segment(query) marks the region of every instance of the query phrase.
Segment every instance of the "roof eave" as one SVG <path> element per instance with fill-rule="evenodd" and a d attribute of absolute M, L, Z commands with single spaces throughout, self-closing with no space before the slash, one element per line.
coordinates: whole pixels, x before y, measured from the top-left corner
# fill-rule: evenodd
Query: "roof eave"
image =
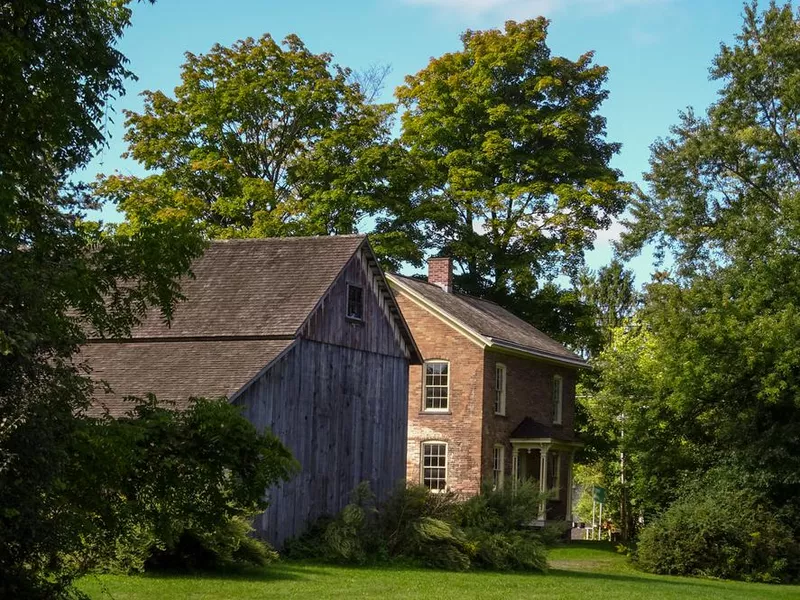
<path fill-rule="evenodd" d="M 529 357 L 533 357 L 547 362 L 559 364 L 582 369 L 590 369 L 591 367 L 586 361 L 576 356 L 575 358 L 566 357 L 537 350 L 508 341 L 489 338 L 489 347 L 493 349 L 500 350 L 511 354 L 515 354 Z"/>

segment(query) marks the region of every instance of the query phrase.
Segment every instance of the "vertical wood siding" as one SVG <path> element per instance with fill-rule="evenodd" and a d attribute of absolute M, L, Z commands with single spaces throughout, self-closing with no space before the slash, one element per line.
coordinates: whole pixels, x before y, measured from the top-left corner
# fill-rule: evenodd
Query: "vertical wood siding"
<path fill-rule="evenodd" d="M 313 314 L 309 318 L 300 332 L 301 337 L 376 353 L 402 357 L 407 357 L 409 352 L 396 321 L 390 314 L 385 293 L 380 290 L 376 278 L 362 251 L 354 255 Z M 361 322 L 345 318 L 347 301 L 347 284 L 363 287 L 364 307 L 364 317 Z"/>
<path fill-rule="evenodd" d="M 260 535 L 279 546 L 288 538 L 302 532 L 310 521 L 326 514 L 335 514 L 347 504 L 351 490 L 363 481 L 368 481 L 379 498 L 384 498 L 405 476 L 407 417 L 408 364 L 407 359 L 309 340 L 299 339 L 285 355 L 236 399 L 235 403 L 244 407 L 245 415 L 261 430 L 268 427 L 287 445 L 301 465 L 301 472 L 292 480 L 269 491 L 271 507 L 256 519 L 255 526 Z"/>

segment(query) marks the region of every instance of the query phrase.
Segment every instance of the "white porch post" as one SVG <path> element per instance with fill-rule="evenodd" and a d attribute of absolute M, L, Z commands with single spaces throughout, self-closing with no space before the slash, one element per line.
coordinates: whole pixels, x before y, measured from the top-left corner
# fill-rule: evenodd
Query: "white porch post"
<path fill-rule="evenodd" d="M 566 520 L 572 522 L 572 511 L 573 465 L 575 451 L 573 450 L 568 453 L 566 483 Z"/>
<path fill-rule="evenodd" d="M 548 450 L 548 445 L 542 445 L 540 451 L 540 493 L 542 494 L 542 498 L 539 509 L 539 521 L 546 521 L 546 514 L 547 502 L 546 495 L 547 491 L 548 467 L 548 462 L 547 458 Z"/>

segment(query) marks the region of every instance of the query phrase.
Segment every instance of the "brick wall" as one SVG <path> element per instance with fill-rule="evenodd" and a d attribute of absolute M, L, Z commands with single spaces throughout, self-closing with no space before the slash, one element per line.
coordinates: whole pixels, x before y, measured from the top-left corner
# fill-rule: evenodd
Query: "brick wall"
<path fill-rule="evenodd" d="M 550 425 L 552 418 L 552 376 L 559 373 L 563 379 L 562 428 L 570 432 L 574 422 L 575 370 L 541 361 L 486 351 L 410 299 L 402 291 L 396 290 L 397 301 L 424 358 L 450 361 L 450 411 L 446 414 L 423 413 L 423 366 L 411 366 L 409 376 L 407 478 L 409 482 L 421 482 L 421 444 L 425 441 L 443 441 L 448 443 L 448 487 L 466 494 L 478 493 L 482 482 L 492 481 L 492 449 L 496 443 L 504 443 L 506 482 L 511 474 L 511 448 L 508 441 L 510 433 L 526 416 Z M 507 366 L 506 416 L 494 415 L 495 364 L 500 362 Z"/>
<path fill-rule="evenodd" d="M 540 423 L 552 425 L 552 380 L 554 375 L 561 375 L 563 381 L 562 402 L 562 424 L 553 426 L 567 432 L 572 432 L 574 424 L 576 370 L 531 358 L 524 358 L 487 350 L 484 375 L 486 402 L 484 409 L 482 459 L 482 473 L 485 481 L 490 481 L 492 476 L 492 452 L 495 444 L 503 444 L 505 448 L 505 476 L 507 481 L 511 473 L 511 446 L 508 441 L 511 433 L 527 415 Z M 506 416 L 494 414 L 495 372 L 497 362 L 506 365 Z"/>
<path fill-rule="evenodd" d="M 483 411 L 482 400 L 484 386 L 483 377 L 483 349 L 409 299 L 398 291 L 397 300 L 424 359 L 440 359 L 450 361 L 450 389 L 449 414 L 439 414 L 423 413 L 423 366 L 410 366 L 409 381 L 407 476 L 408 482 L 421 482 L 420 462 L 421 444 L 425 441 L 443 441 L 448 443 L 448 484 L 451 489 L 468 494 L 479 492 L 481 471 L 481 431 Z"/>

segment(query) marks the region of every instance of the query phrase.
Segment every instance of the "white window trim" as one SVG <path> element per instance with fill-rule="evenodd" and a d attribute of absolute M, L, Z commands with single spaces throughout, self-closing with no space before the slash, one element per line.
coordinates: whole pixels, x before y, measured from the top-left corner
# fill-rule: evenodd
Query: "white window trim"
<path fill-rule="evenodd" d="M 495 363 L 495 388 L 494 411 L 495 414 L 505 416 L 506 414 L 507 379 L 507 369 L 505 364 L 501 363 Z M 501 370 L 502 372 L 502 389 L 498 391 L 497 384 L 497 372 Z M 497 393 L 501 391 L 500 398 L 500 410 L 497 409 Z"/>
<path fill-rule="evenodd" d="M 451 364 L 449 360 L 441 359 L 432 359 L 424 361 L 422 371 L 422 411 L 428 413 L 450 413 L 451 386 L 451 378 L 452 374 L 451 369 Z M 427 365 L 432 363 L 443 364 L 447 364 L 447 406 L 443 408 L 427 408 L 427 396 L 426 391 L 427 387 Z"/>
<path fill-rule="evenodd" d="M 492 468 L 493 467 L 492 471 L 493 479 L 494 479 L 495 468 L 494 461 L 494 453 L 496 450 L 500 450 L 499 471 L 499 477 L 497 478 L 496 489 L 502 489 L 504 485 L 505 473 L 505 446 L 501 444 L 496 444 L 493 446 L 492 463 L 493 461 Z"/>
<path fill-rule="evenodd" d="M 553 403 L 553 424 L 562 424 L 563 416 L 563 378 L 559 375 L 554 375 L 552 381 L 551 396 L 551 400 Z M 558 381 L 558 395 L 557 402 L 553 398 L 553 389 L 556 385 Z"/>
<path fill-rule="evenodd" d="M 426 440 L 420 443 L 420 484 L 432 493 L 443 493 L 448 491 L 449 463 L 449 445 L 447 442 L 439 440 Z M 425 485 L 424 463 L 425 453 L 425 446 L 430 444 L 445 445 L 445 460 L 444 473 L 445 489 L 437 489 L 427 488 Z"/>

